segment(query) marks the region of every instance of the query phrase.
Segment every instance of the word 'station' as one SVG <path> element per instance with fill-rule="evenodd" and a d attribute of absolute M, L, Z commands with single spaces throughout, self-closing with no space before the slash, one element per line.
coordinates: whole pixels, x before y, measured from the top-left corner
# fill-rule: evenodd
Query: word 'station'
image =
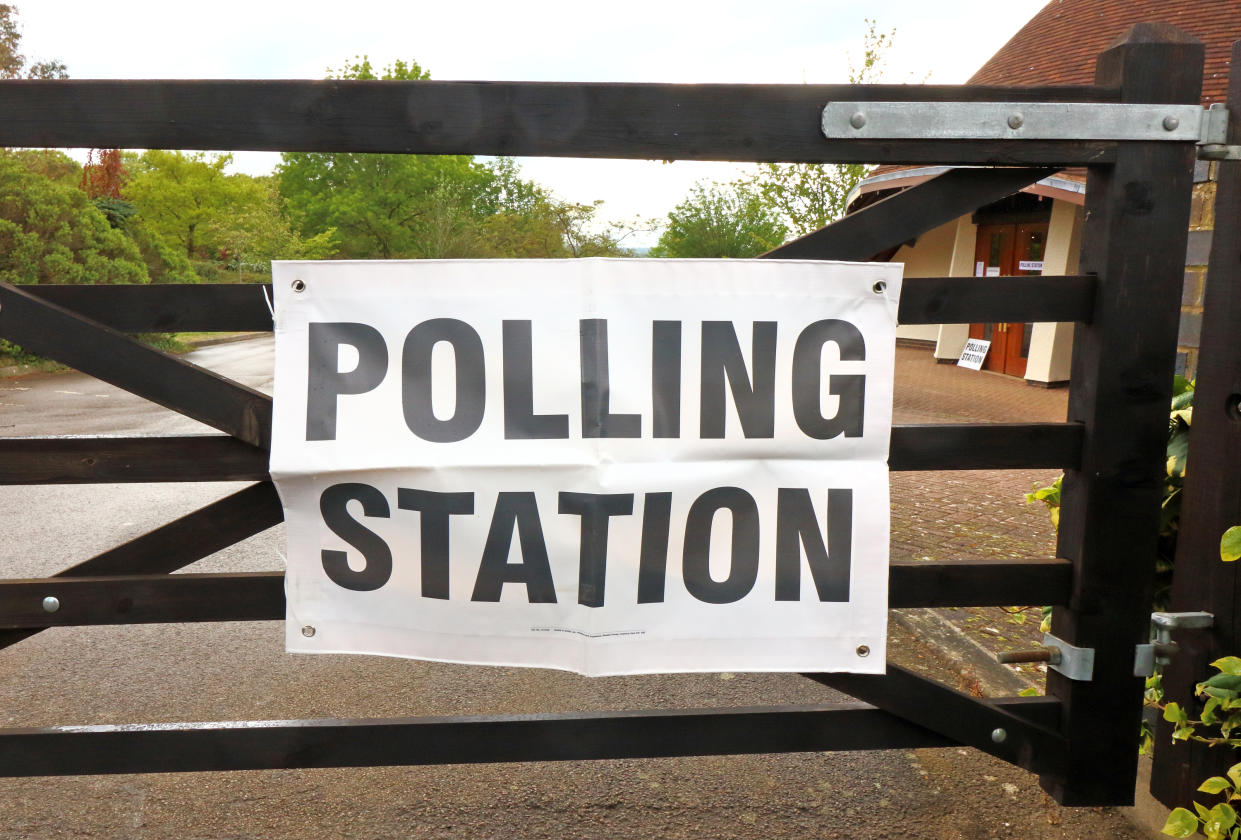
<path fill-rule="evenodd" d="M 288 540 L 286 648 L 292 652 L 366 653 L 465 663 L 563 668 L 590 675 L 729 670 L 883 672 L 885 656 L 888 547 L 888 449 L 900 265 L 823 262 L 635 259 L 542 261 L 276 262 L 276 385 L 271 471 L 285 506 Z"/>

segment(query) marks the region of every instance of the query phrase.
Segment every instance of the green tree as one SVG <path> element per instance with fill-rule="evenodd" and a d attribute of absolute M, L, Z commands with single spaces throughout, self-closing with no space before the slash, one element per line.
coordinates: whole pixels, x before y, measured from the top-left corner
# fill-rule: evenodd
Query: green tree
<path fill-rule="evenodd" d="M 274 177 L 255 178 L 244 174 L 230 174 L 225 170 L 232 159 L 230 155 L 211 156 L 151 150 L 129 161 L 130 178 L 123 186 L 123 197 L 132 205 L 135 216 L 124 224 L 141 246 L 149 266 L 163 264 L 163 270 L 152 270 L 163 282 L 195 280 L 190 260 L 198 260 L 198 272 L 245 268 L 252 271 L 268 271 L 270 259 L 321 258 L 335 253 L 334 232 L 331 228 L 307 240 L 295 232 L 283 212 Z"/>
<path fill-rule="evenodd" d="M 498 196 L 495 174 L 469 156 L 326 153 L 285 153 L 277 170 L 280 190 L 296 229 L 307 238 L 335 228 L 341 256 L 349 258 L 407 258 L 463 256 L 474 224 L 495 210 Z M 419 81 L 430 77 L 416 62 L 398 61 L 377 73 L 367 57 L 357 57 L 335 72 L 329 68 L 329 78 L 345 79 Z"/>
<path fill-rule="evenodd" d="M 296 230 L 308 239 L 333 229 L 340 257 L 354 258 L 561 257 L 623 254 L 612 234 L 598 231 L 594 219 L 598 206 L 559 201 L 538 185 L 521 178 L 516 164 L 508 157 L 481 162 L 470 156 L 316 153 L 285 153 L 277 172 L 280 193 Z M 378 71 L 364 55 L 348 61 L 340 70 L 328 69 L 329 79 L 426 81 L 430 75 L 415 62 L 396 62 Z"/>
<path fill-rule="evenodd" d="M 797 164 L 763 163 L 749 181 L 767 206 L 781 219 L 796 236 L 801 236 L 823 227 L 844 215 L 849 195 L 857 184 L 865 178 L 870 168 L 864 164 Z M 850 62 L 849 81 L 852 85 L 877 82 L 883 68 L 883 55 L 892 45 L 895 31 L 877 32 L 875 20 L 866 19 L 867 31 L 864 37 L 861 64 Z"/>
<path fill-rule="evenodd" d="M 612 228 L 601 228 L 595 217 L 602 202 L 596 201 L 589 204 L 562 201 L 537 184 L 521 178 L 516 165 L 510 158 L 498 158 L 487 165 L 491 178 L 489 211 L 477 227 L 474 256 L 518 258 L 566 258 L 626 255 Z"/>
<path fill-rule="evenodd" d="M 261 199 L 261 191 L 249 178 L 228 175 L 224 170 L 232 160 L 231 155 L 206 156 L 202 152 L 189 155 L 174 151 L 148 150 L 131 165 L 131 177 L 124 189 L 124 195 L 133 204 L 140 224 L 169 245 L 177 247 L 190 259 L 205 255 L 214 244 L 203 239 L 203 231 L 212 221 L 231 215 Z"/>
<path fill-rule="evenodd" d="M 533 202 L 520 212 L 504 210 L 486 218 L 480 227 L 476 256 L 512 258 L 553 258 L 618 257 L 628 255 L 610 229 L 600 230 L 594 217 L 601 202 L 586 204 L 560 201 L 541 191 Z"/>
<path fill-rule="evenodd" d="M 19 163 L 32 173 L 45 177 L 60 184 L 75 186 L 80 182 L 81 166 L 65 153 L 57 150 L 31 149 L 12 149 L 5 152 L 11 159 Z"/>
<path fill-rule="evenodd" d="M 336 230 L 329 229 L 311 237 L 303 237 L 294 231 L 287 216 L 283 212 L 277 183 L 274 176 L 251 178 L 247 176 L 234 176 L 249 180 L 247 200 L 238 204 L 232 214 L 214 216 L 203 226 L 204 239 L 212 244 L 215 256 L 224 262 L 229 269 L 269 273 L 271 259 L 327 259 L 336 253 Z"/>
<path fill-rule="evenodd" d="M 612 234 L 598 231 L 594 219 L 598 206 L 559 201 L 536 184 L 522 178 L 514 161 L 503 157 L 484 163 L 467 156 L 316 153 L 285 153 L 277 170 L 278 185 L 295 229 L 309 239 L 334 229 L 340 257 L 353 258 L 563 257 L 623 254 Z M 337 70 L 328 69 L 330 79 L 424 81 L 430 74 L 416 63 L 399 61 L 378 71 L 365 56 L 356 57 Z"/>
<path fill-rule="evenodd" d="M 787 235 L 787 228 L 763 201 L 762 196 L 747 183 L 740 182 L 727 185 L 699 183 L 693 187 L 689 196 L 667 215 L 670 223 L 649 255 L 657 257 L 730 257 L 735 258 L 754 257 L 781 244 Z"/>
<path fill-rule="evenodd" d="M 107 219 L 80 190 L 73 186 L 55 181 L 30 170 L 22 156 L 11 152 L 0 153 L 0 282 L 27 284 L 147 283 L 149 276 L 136 245 L 125 233 L 110 226 Z"/>
<path fill-rule="evenodd" d="M 9 4 L 0 4 L 0 79 L 28 78 L 33 79 L 50 79 L 67 78 L 66 66 L 58 60 L 30 61 L 20 52 L 21 31 L 17 22 L 18 12 L 16 6 Z"/>

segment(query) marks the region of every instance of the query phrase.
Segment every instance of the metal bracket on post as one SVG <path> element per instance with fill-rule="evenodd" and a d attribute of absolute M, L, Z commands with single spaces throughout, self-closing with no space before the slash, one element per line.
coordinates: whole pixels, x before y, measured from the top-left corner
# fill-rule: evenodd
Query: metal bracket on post
<path fill-rule="evenodd" d="M 1093 679 L 1093 668 L 1095 657 L 1095 648 L 1076 647 L 1056 637 L 1050 633 L 1046 633 L 1043 642 L 1044 647 L 1057 649 L 1059 662 L 1049 662 L 1047 666 L 1072 680 L 1088 682 Z"/>
<path fill-rule="evenodd" d="M 1177 645 L 1171 638 L 1171 631 L 1177 629 L 1206 629 L 1214 626 L 1214 614 L 1202 611 L 1172 613 L 1168 612 L 1155 612 L 1151 614 L 1151 624 L 1154 631 L 1154 641 L 1149 644 L 1137 645 L 1135 653 L 1134 676 L 1152 676 L 1157 665 L 1166 665 L 1177 651 Z"/>
<path fill-rule="evenodd" d="M 1206 160 L 1241 160 L 1241 146 L 1228 145 L 1228 128 L 1229 112 L 1225 105 L 1217 102 L 1204 111 L 1202 117 L 1198 158 Z"/>
<path fill-rule="evenodd" d="M 1219 103 L 1210 106 L 1102 103 L 997 102 L 838 102 L 828 102 L 822 113 L 822 132 L 828 139 L 1053 140 L 1194 142 L 1200 146 L 1199 157 L 1209 160 L 1241 160 L 1241 146 L 1227 145 L 1228 109 Z"/>
<path fill-rule="evenodd" d="M 1093 668 L 1096 649 L 1076 647 L 1061 640 L 1050 633 L 1045 633 L 1043 647 L 1036 650 L 1008 651 L 997 655 L 997 661 L 1003 664 L 1012 664 L 1034 662 L 1046 662 L 1048 667 L 1073 680 L 1089 682 L 1093 679 Z"/>

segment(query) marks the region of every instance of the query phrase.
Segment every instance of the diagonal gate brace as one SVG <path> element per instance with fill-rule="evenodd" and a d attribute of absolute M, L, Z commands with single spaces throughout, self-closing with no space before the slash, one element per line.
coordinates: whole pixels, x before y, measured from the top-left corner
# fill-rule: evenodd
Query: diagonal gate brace
<path fill-rule="evenodd" d="M 998 168 L 955 168 L 842 218 L 831 224 L 763 254 L 762 258 L 794 259 L 869 260 L 885 250 L 898 246 L 958 217 L 1012 194 L 1055 173 L 1055 168 L 1002 167 Z"/>
<path fill-rule="evenodd" d="M 53 358 L 78 370 L 199 421 L 263 449 L 270 449 L 272 402 L 269 396 L 207 370 L 146 346 L 124 334 L 36 296 L 16 286 L 0 283 L 0 336 L 32 352 Z"/>
<path fill-rule="evenodd" d="M 886 675 L 824 674 L 803 674 L 808 678 L 857 698 L 954 740 L 1036 773 L 1054 776 L 1063 776 L 1068 760 L 1067 744 L 1059 733 L 1027 720 L 995 703 L 975 698 L 923 677 L 907 669 L 888 663 Z"/>
<path fill-rule="evenodd" d="M 60 572 L 57 577 L 88 577 L 125 574 L 154 574 L 171 573 L 213 553 L 268 529 L 283 520 L 283 511 L 273 483 L 263 482 L 248 487 Z M 0 651 L 41 631 L 37 629 L 0 630 Z"/>

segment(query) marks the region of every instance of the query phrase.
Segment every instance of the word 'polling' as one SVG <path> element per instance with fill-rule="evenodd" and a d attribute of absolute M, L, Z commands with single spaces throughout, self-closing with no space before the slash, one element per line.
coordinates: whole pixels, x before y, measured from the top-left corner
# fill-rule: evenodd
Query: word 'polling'
<path fill-rule="evenodd" d="M 310 442 L 336 440 L 340 400 L 372 391 L 382 384 L 398 358 L 403 419 L 410 432 L 429 443 L 453 443 L 468 439 L 480 429 L 486 416 L 489 374 L 502 382 L 503 436 L 505 440 L 570 438 L 569 413 L 535 413 L 536 374 L 533 351 L 532 320 L 502 320 L 498 366 L 488 358 L 479 331 L 462 319 L 438 318 L 418 322 L 407 334 L 397 354 L 375 326 L 353 322 L 309 322 L 305 439 Z M 681 438 L 684 322 L 677 320 L 650 321 L 649 413 L 613 413 L 607 318 L 579 320 L 580 428 L 581 438 Z M 727 397 L 730 393 L 744 438 L 773 438 L 776 430 L 778 324 L 774 321 L 753 321 L 748 360 L 732 321 L 702 321 L 697 355 L 698 437 L 719 440 L 726 436 Z M 809 324 L 798 333 L 791 354 L 788 399 L 797 428 L 810 439 L 862 436 L 865 400 L 865 373 L 825 373 L 824 358 L 831 347 L 833 361 L 860 362 L 866 358 L 864 337 L 855 325 L 842 319 L 823 319 Z M 441 348 L 450 351 L 453 364 L 451 394 L 443 398 L 432 359 Z M 342 370 L 342 348 L 356 354 L 356 365 Z M 823 385 L 837 404 L 831 413 L 824 412 Z M 440 402 L 451 402 L 452 413 L 436 412 Z"/>

